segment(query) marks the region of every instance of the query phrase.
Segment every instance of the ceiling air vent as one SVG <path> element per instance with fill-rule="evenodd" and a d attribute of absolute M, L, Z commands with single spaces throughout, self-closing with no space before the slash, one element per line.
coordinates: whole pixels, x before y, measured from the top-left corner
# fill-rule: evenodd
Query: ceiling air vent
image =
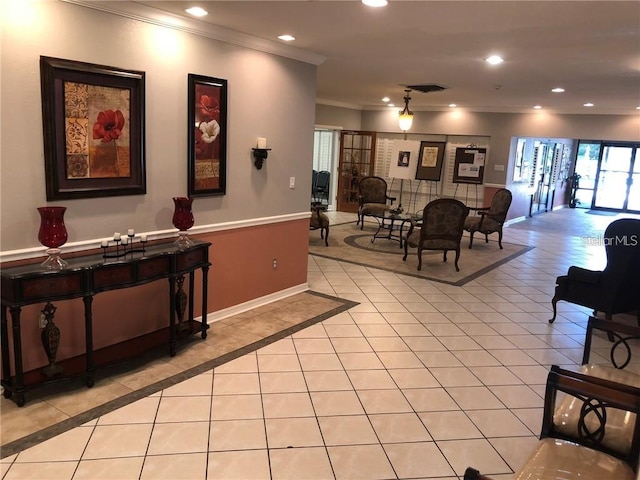
<path fill-rule="evenodd" d="M 407 85 L 407 88 L 424 93 L 438 92 L 447 89 L 447 87 L 436 84 L 425 84 L 421 85 Z"/>

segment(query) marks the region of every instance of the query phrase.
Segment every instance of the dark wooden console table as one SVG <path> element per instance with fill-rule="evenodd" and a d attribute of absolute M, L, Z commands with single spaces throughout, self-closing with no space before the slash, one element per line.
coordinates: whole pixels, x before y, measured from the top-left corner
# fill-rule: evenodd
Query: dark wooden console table
<path fill-rule="evenodd" d="M 47 333 L 53 343 L 59 343 L 60 332 L 53 324 L 55 308 L 51 302 L 77 298 L 83 298 L 86 347 L 84 356 L 86 361 L 85 376 L 86 386 L 93 387 L 95 371 L 93 340 L 92 302 L 95 295 L 101 292 L 132 287 L 162 279 L 168 279 L 170 304 L 169 319 L 169 355 L 175 355 L 179 331 L 186 330 L 190 333 L 195 333 L 199 330 L 203 339 L 207 337 L 207 279 L 209 266 L 208 253 L 210 243 L 194 241 L 192 246 L 181 249 L 170 243 L 148 245 L 143 252 L 130 253 L 120 258 L 106 258 L 101 254 L 87 255 L 68 259 L 69 265 L 61 271 L 48 271 L 36 264 L 6 268 L 1 270 L 1 317 L 2 383 L 5 398 L 12 398 L 19 407 L 25 404 L 25 380 L 23 365 L 20 314 L 23 306 L 38 303 L 47 303 L 43 312 L 47 318 Z M 202 321 L 194 321 L 194 276 L 197 269 L 202 269 Z M 40 383 L 61 375 L 61 369 L 44 346 L 51 364 L 43 370 Z M 10 314 L 13 343 L 13 358 L 14 374 L 11 376 L 11 362 L 8 337 L 8 310 Z M 182 288 L 185 274 L 189 274 L 188 297 Z M 183 319 L 188 303 L 188 318 Z"/>

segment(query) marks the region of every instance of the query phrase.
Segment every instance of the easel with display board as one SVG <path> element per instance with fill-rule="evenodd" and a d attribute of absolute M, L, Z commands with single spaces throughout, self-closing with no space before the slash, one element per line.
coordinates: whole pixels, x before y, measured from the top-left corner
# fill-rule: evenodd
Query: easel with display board
<path fill-rule="evenodd" d="M 478 189 L 478 185 L 482 185 L 484 173 L 486 156 L 486 148 L 480 148 L 473 144 L 463 147 L 456 148 L 454 164 L 453 181 L 456 185 L 454 197 L 457 197 L 458 192 L 458 188 L 461 184 L 466 186 L 465 201 L 465 205 L 469 205 L 469 186 L 473 185 L 475 190 L 475 201 L 477 206 L 479 202 Z"/>
<path fill-rule="evenodd" d="M 437 196 L 438 192 L 438 185 L 441 179 L 441 175 L 445 152 L 446 142 L 421 141 L 419 155 L 416 168 L 415 179 L 419 180 L 414 197 L 417 197 L 418 191 L 423 180 L 428 182 L 428 198 L 430 202 L 433 196 Z"/>

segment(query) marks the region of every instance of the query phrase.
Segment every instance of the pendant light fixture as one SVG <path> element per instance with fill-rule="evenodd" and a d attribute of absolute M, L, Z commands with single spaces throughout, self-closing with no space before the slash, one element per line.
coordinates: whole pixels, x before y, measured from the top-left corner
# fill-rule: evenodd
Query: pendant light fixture
<path fill-rule="evenodd" d="M 403 110 L 399 111 L 399 115 L 398 120 L 400 129 L 405 132 L 411 128 L 413 120 L 413 112 L 409 108 L 409 102 L 411 99 L 410 95 L 411 90 L 407 88 L 404 98 L 405 105 Z"/>

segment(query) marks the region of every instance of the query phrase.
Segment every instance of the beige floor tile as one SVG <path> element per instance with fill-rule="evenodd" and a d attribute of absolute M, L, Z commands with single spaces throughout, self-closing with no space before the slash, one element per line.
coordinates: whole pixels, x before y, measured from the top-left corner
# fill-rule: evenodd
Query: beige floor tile
<path fill-rule="evenodd" d="M 210 425 L 209 442 L 209 451 L 215 451 L 243 450 L 252 449 L 267 449 L 264 419 L 260 418 L 261 419 L 212 421 Z"/>
<path fill-rule="evenodd" d="M 345 371 L 305 371 L 304 376 L 309 392 L 345 390 L 353 390 L 353 387 L 349 378 Z"/>
<path fill-rule="evenodd" d="M 70 417 L 74 416 L 96 407 L 103 405 L 109 401 L 130 393 L 139 388 L 139 386 L 129 385 L 125 385 L 118 381 L 107 380 L 97 382 L 93 388 L 83 388 L 70 395 L 66 393 L 57 394 L 47 399 L 47 403 Z M 167 378 L 166 372 L 170 371 L 174 368 L 164 365 L 155 367 L 155 373 L 151 374 L 159 379 Z"/>
<path fill-rule="evenodd" d="M 342 446 L 328 447 L 329 456 L 335 473 L 336 480 L 379 480 L 393 478 L 397 478 L 387 458 L 381 445 L 359 445 L 357 446 Z"/>
<path fill-rule="evenodd" d="M 394 390 L 361 390 L 357 392 L 359 398 L 364 408 L 366 413 L 370 415 L 384 413 L 399 413 L 412 411 L 412 407 L 399 389 Z"/>
<path fill-rule="evenodd" d="M 440 385 L 430 372 L 425 368 L 412 368 L 404 369 L 393 369 L 388 372 L 400 389 L 424 388 L 439 387 Z"/>
<path fill-rule="evenodd" d="M 533 433 L 509 410 L 506 409 L 502 410 L 484 410 L 466 411 L 469 417 L 479 429 L 485 437 L 508 437 L 527 436 Z"/>
<path fill-rule="evenodd" d="M 257 356 L 254 352 L 237 358 L 215 368 L 214 370 L 214 374 L 219 373 L 249 373 L 258 371 L 257 360 Z"/>
<path fill-rule="evenodd" d="M 299 358 L 303 371 L 315 371 L 336 370 L 343 371 L 344 369 L 337 354 L 319 354 L 315 355 L 309 354 L 311 355 L 300 355 Z"/>
<path fill-rule="evenodd" d="M 437 446 L 458 475 L 462 475 L 467 467 L 471 466 L 486 475 L 493 476 L 493 474 L 513 473 L 510 468 L 499 455 L 490 443 L 484 439 L 471 439 L 467 440 L 457 440 L 437 441 Z"/>
<path fill-rule="evenodd" d="M 338 356 L 346 371 L 347 370 L 381 369 L 385 368 L 375 353 L 339 353 Z"/>
<path fill-rule="evenodd" d="M 285 354 L 283 355 L 279 354 L 273 355 L 266 354 L 262 355 L 258 355 L 258 367 L 260 372 L 275 372 L 296 371 L 300 371 L 301 369 L 300 363 L 297 356 L 292 354 L 290 355 Z"/>
<path fill-rule="evenodd" d="M 81 459 L 98 459 L 122 457 L 133 457 L 142 456 L 147 453 L 147 449 L 153 428 L 153 424 L 134 424 L 130 425 L 106 425 L 102 426 L 98 425 L 93 432 L 85 450 Z"/>
<path fill-rule="evenodd" d="M 417 442 L 431 441 L 431 437 L 418 416 L 414 413 L 393 413 L 391 414 L 377 414 L 369 416 L 370 421 L 381 443 L 385 444 L 390 443 Z"/>
<path fill-rule="evenodd" d="M 349 416 L 319 417 L 318 418 L 324 441 L 327 446 L 347 445 L 378 444 L 378 438 L 372 427 L 368 417 L 365 415 L 347 415 Z"/>
<path fill-rule="evenodd" d="M 45 462 L 21 464 L 17 463 L 13 464 L 9 469 L 3 480 L 40 480 L 44 479 L 51 480 L 72 480 L 78 461 L 62 462 L 55 462 Z"/>
<path fill-rule="evenodd" d="M 383 389 L 396 389 L 397 387 L 389 373 L 385 370 L 353 370 L 348 372 L 348 377 L 356 390 Z"/>
<path fill-rule="evenodd" d="M 499 454 L 507 463 L 513 471 L 519 471 L 522 466 L 536 446 L 539 440 L 537 436 L 532 435 L 524 437 L 497 438 L 489 439 L 489 441 Z"/>
<path fill-rule="evenodd" d="M 334 353 L 334 349 L 331 341 L 327 338 L 298 338 L 294 340 L 295 347 L 297 352 L 301 354 Z"/>
<path fill-rule="evenodd" d="M 395 369 L 418 368 L 423 367 L 423 364 L 417 356 L 412 352 L 376 352 L 386 369 Z"/>
<path fill-rule="evenodd" d="M 214 395 L 228 395 L 251 394 L 260 394 L 260 388 L 259 375 L 256 373 L 220 373 L 216 371 L 213 377 L 213 389 Z"/>
<path fill-rule="evenodd" d="M 331 342 L 336 353 L 355 353 L 372 352 L 373 350 L 371 343 L 367 339 L 363 337 L 355 337 L 345 338 L 342 337 L 338 338 L 332 338 Z"/>
<path fill-rule="evenodd" d="M 160 402 L 156 419 L 156 423 L 179 422 L 188 422 L 209 421 L 211 410 L 211 397 L 207 396 L 197 396 L 195 397 L 163 397 Z"/>
<path fill-rule="evenodd" d="M 23 407 L 19 407 L 12 401 L 0 396 L 0 413 L 1 417 L 0 426 L 0 436 L 3 444 L 16 440 L 41 429 L 51 426 L 68 419 L 70 416 L 62 412 L 50 404 L 43 401 L 37 401 L 27 402 Z"/>
<path fill-rule="evenodd" d="M 504 404 L 493 394 L 491 390 L 486 387 L 452 387 L 447 389 L 447 391 L 460 407 L 464 410 L 495 409 L 504 408 Z"/>
<path fill-rule="evenodd" d="M 269 453 L 271 464 L 272 480 L 330 480 L 335 478 L 325 448 L 312 447 L 310 448 L 269 449 Z"/>
<path fill-rule="evenodd" d="M 277 418 L 300 417 L 305 417 L 314 416 L 314 412 L 308 392 L 303 393 L 288 393 L 266 394 L 262 394 L 262 400 L 264 411 L 264 418 Z"/>
<path fill-rule="evenodd" d="M 97 424 L 104 425 L 126 424 L 137 423 L 153 423 L 157 414 L 160 401 L 160 396 L 154 397 L 147 397 L 108 413 L 96 420 Z"/>
<path fill-rule="evenodd" d="M 290 336 L 277 341 L 259 349 L 257 352 L 262 355 L 265 354 L 295 354 L 296 352 L 293 342 L 293 340 Z"/>
<path fill-rule="evenodd" d="M 206 452 L 209 438 L 209 421 L 201 422 L 171 423 L 156 424 L 153 429 L 147 452 L 148 455 L 157 455 L 176 454 L 198 452 Z"/>
<path fill-rule="evenodd" d="M 336 338 L 362 338 L 363 335 L 360 329 L 354 324 L 329 324 L 324 321 L 324 326 L 326 330 L 329 337 L 333 339 Z"/>
<path fill-rule="evenodd" d="M 56 461 L 69 461 L 80 460 L 93 431 L 93 427 L 80 427 L 63 433 L 53 438 L 43 442 L 35 446 L 20 452 L 15 461 L 17 463 L 43 462 Z"/>
<path fill-rule="evenodd" d="M 509 385 L 507 386 L 490 386 L 489 388 L 500 400 L 504 405 L 511 409 L 543 407 L 544 399 L 537 394 L 533 389 L 526 385 Z"/>
<path fill-rule="evenodd" d="M 466 367 L 438 367 L 436 368 L 430 368 L 430 371 L 442 386 L 447 387 L 476 386 L 482 385 L 476 376 Z"/>
<path fill-rule="evenodd" d="M 359 415 L 365 413 L 358 397 L 354 391 L 337 391 L 335 392 L 311 392 L 311 396 L 313 403 L 313 407 L 315 410 L 315 415 L 319 417 L 325 416 L 348 415 Z"/>
<path fill-rule="evenodd" d="M 417 412 L 442 411 L 457 410 L 461 409 L 459 407 L 449 394 L 442 388 L 425 388 L 421 389 L 403 389 L 403 393 L 409 402 L 412 408 Z"/>
<path fill-rule="evenodd" d="M 454 474 L 453 470 L 437 447 L 434 442 L 416 442 L 410 443 L 382 444 L 388 456 L 395 471 L 399 478 L 414 478 L 427 476 L 436 477 Z"/>
<path fill-rule="evenodd" d="M 260 388 L 263 393 L 276 393 L 299 392 L 307 392 L 307 387 L 303 373 L 298 371 L 299 372 L 280 372 L 270 373 L 268 372 L 260 374 Z"/>
<path fill-rule="evenodd" d="M 245 451 L 214 452 L 209 454 L 209 458 L 206 475 L 207 480 L 271 480 L 267 450 L 247 450 Z"/>
<path fill-rule="evenodd" d="M 306 417 L 304 418 L 265 419 L 265 424 L 269 449 L 321 446 L 323 446 L 323 441 L 318 424 L 318 420 L 313 417 Z"/>
<path fill-rule="evenodd" d="M 211 405 L 211 420 L 250 419 L 263 418 L 262 400 L 260 395 L 225 395 L 223 396 L 214 396 Z"/>
<path fill-rule="evenodd" d="M 482 434 L 464 412 L 460 411 L 447 411 L 443 412 L 423 412 L 418 414 L 434 440 L 444 440 L 461 439 L 482 438 Z"/>
<path fill-rule="evenodd" d="M 143 463 L 147 464 L 154 457 L 142 457 L 114 458 L 91 460 L 81 460 L 73 477 L 74 480 L 102 480 L 125 479 L 132 479 L 141 478 Z M 155 478 L 161 478 L 159 474 Z"/>

